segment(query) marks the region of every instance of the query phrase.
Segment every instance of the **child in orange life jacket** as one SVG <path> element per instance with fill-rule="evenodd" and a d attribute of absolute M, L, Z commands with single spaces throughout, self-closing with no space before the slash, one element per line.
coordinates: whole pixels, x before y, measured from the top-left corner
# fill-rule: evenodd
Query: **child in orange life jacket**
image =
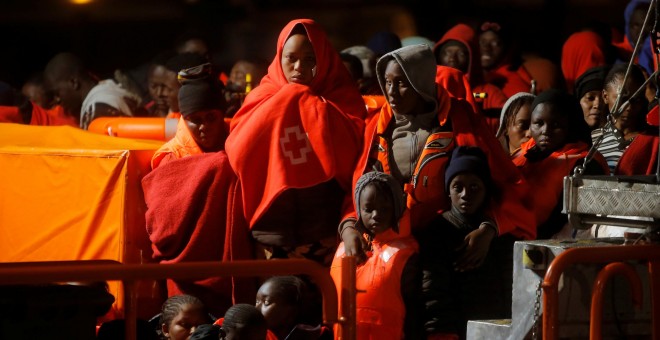
<path fill-rule="evenodd" d="M 268 333 L 267 340 L 315 339 L 333 339 L 332 332 L 329 328 L 318 325 L 314 318 L 317 313 L 311 310 L 313 299 L 306 283 L 301 278 L 294 276 L 276 276 L 270 278 L 263 283 L 256 294 L 256 307 L 263 315 L 268 326 Z"/>
<path fill-rule="evenodd" d="M 492 300 L 503 296 L 492 291 L 497 285 L 498 272 L 492 268 L 494 263 L 487 261 L 491 244 L 499 233 L 493 223 L 482 223 L 487 219 L 484 215 L 485 206 L 492 191 L 492 184 L 486 154 L 480 148 L 458 146 L 453 152 L 445 172 L 445 186 L 452 204 L 451 210 L 444 212 L 416 236 L 420 243 L 420 255 L 424 284 L 422 291 L 424 301 L 426 306 L 424 318 L 428 339 L 456 339 L 465 337 L 467 319 L 503 318 L 503 315 L 491 314 L 493 307 L 500 307 Z M 487 262 L 488 266 L 481 266 Z"/>
<path fill-rule="evenodd" d="M 422 333 L 420 313 L 422 308 L 419 293 L 421 285 L 421 273 L 418 268 L 418 244 L 409 233 L 409 226 L 399 228 L 399 224 L 407 223 L 399 220 L 405 208 L 404 194 L 400 185 L 393 176 L 380 172 L 368 172 L 360 177 L 356 184 L 355 193 L 355 207 L 357 215 L 356 228 L 365 235 L 371 249 L 367 253 L 366 262 L 359 265 L 356 274 L 356 288 L 361 292 L 357 294 L 357 339 L 422 339 Z M 341 281 L 341 260 L 345 251 L 343 241 L 339 246 L 331 267 L 331 274 L 338 288 Z"/>

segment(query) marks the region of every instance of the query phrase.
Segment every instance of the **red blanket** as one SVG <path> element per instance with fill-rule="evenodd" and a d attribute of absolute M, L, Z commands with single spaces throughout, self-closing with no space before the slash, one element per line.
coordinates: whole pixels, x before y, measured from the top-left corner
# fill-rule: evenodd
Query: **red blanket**
<path fill-rule="evenodd" d="M 362 145 L 361 137 L 364 128 L 365 104 L 338 55 L 319 27 L 311 20 L 304 19 L 291 21 L 279 35 L 277 54 L 261 83 L 247 96 L 243 105 L 232 121 L 231 131 L 226 143 L 227 154 L 241 184 L 245 217 L 251 226 L 259 219 L 278 195 L 288 188 L 306 188 L 334 179 L 347 191 L 345 210 L 352 210 L 351 197 L 351 179 Z M 295 25 L 303 25 L 313 46 L 316 57 L 316 75 L 310 85 L 288 84 L 281 67 L 282 48 Z"/>
<path fill-rule="evenodd" d="M 566 87 L 570 93 L 573 93 L 575 82 L 584 72 L 593 67 L 605 65 L 606 63 L 604 49 L 605 51 L 605 44 L 602 38 L 596 33 L 588 31 L 581 31 L 573 34 L 567 39 L 562 48 L 561 68 L 566 82 Z"/>
<path fill-rule="evenodd" d="M 615 172 L 618 175 L 650 175 L 655 174 L 657 165 L 659 142 L 660 141 L 656 130 L 655 133 L 648 134 L 646 133 L 638 135 L 624 152 L 617 165 Z"/>
<path fill-rule="evenodd" d="M 197 261 L 230 261 L 250 258 L 252 252 L 247 229 L 241 217 L 241 209 L 232 205 L 240 200 L 233 199 L 239 192 L 237 181 L 224 152 L 217 152 L 175 160 L 162 165 L 154 170 L 144 178 L 142 184 L 148 209 L 146 213 L 147 230 L 151 241 L 155 259 L 163 263 L 175 263 Z M 215 313 L 222 313 L 237 300 L 244 302 L 253 300 L 255 292 L 250 280 L 238 282 L 230 277 L 222 277 L 195 281 L 168 281 L 168 292 L 169 296 L 185 293 L 199 297 Z"/>
<path fill-rule="evenodd" d="M 563 192 L 563 178 L 572 174 L 574 168 L 587 154 L 589 150 L 589 146 L 583 142 L 579 142 L 566 144 L 563 148 L 552 153 L 547 157 L 537 162 L 530 162 L 525 155 L 535 144 L 534 139 L 521 144 L 521 154 L 512 161 L 520 170 L 532 189 L 539 194 L 532 195 L 534 203 L 534 212 L 536 216 L 536 223 L 539 225 L 545 222 L 550 216 Z M 596 153 L 592 161 L 598 162 L 605 174 L 609 174 L 609 169 L 605 160 L 600 153 Z"/>

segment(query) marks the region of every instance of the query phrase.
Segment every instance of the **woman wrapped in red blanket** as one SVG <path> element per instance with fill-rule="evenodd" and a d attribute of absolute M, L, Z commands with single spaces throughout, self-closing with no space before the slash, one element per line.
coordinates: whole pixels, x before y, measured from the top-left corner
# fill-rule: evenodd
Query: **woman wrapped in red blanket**
<path fill-rule="evenodd" d="M 226 147 L 229 160 L 241 183 L 244 215 L 257 242 L 257 257 L 265 258 L 307 257 L 329 265 L 337 245 L 336 227 L 342 216 L 352 211 L 352 176 L 362 148 L 361 136 L 364 128 L 365 106 L 359 92 L 340 58 L 317 23 L 307 18 L 290 21 L 279 35 L 276 55 L 260 85 L 248 94 L 242 106 L 233 119 Z"/>

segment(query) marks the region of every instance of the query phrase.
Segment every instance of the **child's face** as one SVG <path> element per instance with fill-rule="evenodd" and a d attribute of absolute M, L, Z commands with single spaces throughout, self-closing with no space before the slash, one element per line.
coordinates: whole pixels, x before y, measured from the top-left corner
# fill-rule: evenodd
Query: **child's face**
<path fill-rule="evenodd" d="M 395 222 L 394 219 L 394 207 L 393 200 L 390 194 L 382 192 L 375 185 L 369 184 L 364 187 L 360 193 L 360 214 L 361 220 L 367 230 L 376 235 L 390 229 Z"/>
<path fill-rule="evenodd" d="M 509 142 L 509 149 L 514 150 L 519 148 L 521 144 L 527 142 L 531 137 L 530 129 L 531 111 L 531 105 L 526 104 L 521 106 L 516 115 L 512 124 L 507 127 L 507 134 Z"/>
<path fill-rule="evenodd" d="M 169 325 L 163 324 L 162 327 L 163 334 L 169 339 L 176 340 L 186 340 L 193 333 L 196 326 L 207 323 L 210 321 L 202 305 L 186 304 L 181 309 L 179 313 L 172 320 Z"/>
<path fill-rule="evenodd" d="M 568 133 L 568 121 L 567 117 L 557 114 L 554 110 L 553 106 L 546 103 L 542 103 L 537 105 L 532 113 L 531 125 L 530 129 L 532 137 L 535 141 L 537 146 L 543 151 L 548 152 L 553 152 L 564 146 Z"/>
<path fill-rule="evenodd" d="M 271 282 L 265 282 L 259 289 L 256 296 L 256 302 L 255 306 L 262 314 L 266 320 L 268 329 L 277 329 L 283 327 L 293 327 L 294 325 L 297 314 L 296 306 L 289 304 L 286 299 L 282 296 L 283 292 L 278 290 L 275 284 Z"/>
<path fill-rule="evenodd" d="M 474 174 L 464 172 L 457 175 L 450 181 L 450 197 L 452 205 L 464 215 L 471 215 L 479 211 L 484 202 L 486 194 L 486 188 L 481 178 Z"/>

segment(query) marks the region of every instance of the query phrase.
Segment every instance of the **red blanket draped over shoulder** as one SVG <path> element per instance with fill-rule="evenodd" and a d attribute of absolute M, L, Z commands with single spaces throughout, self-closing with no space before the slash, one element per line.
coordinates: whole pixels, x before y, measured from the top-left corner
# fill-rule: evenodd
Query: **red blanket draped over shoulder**
<path fill-rule="evenodd" d="M 201 154 L 197 156 L 174 160 L 155 169 L 143 179 L 142 184 L 147 205 L 146 219 L 147 227 L 155 259 L 163 263 L 176 263 L 196 261 L 227 261 L 249 259 L 251 254 L 248 232 L 240 207 L 234 207 L 234 195 L 240 195 L 237 181 L 224 152 Z M 233 304 L 232 297 L 236 300 L 245 302 L 254 300 L 255 289 L 248 280 L 241 280 L 225 277 L 207 279 L 193 282 L 168 280 L 168 292 L 169 296 L 185 293 L 197 296 L 215 313 L 222 313 Z"/>
<path fill-rule="evenodd" d="M 231 131 L 226 143 L 226 148 L 229 160 L 241 183 L 244 211 L 245 216 L 251 227 L 258 220 L 280 193 L 289 188 L 306 188 L 334 179 L 347 191 L 347 198 L 344 205 L 346 212 L 352 210 L 351 189 L 352 175 L 362 147 L 361 137 L 364 128 L 365 104 L 338 55 L 318 25 L 310 19 L 299 19 L 288 23 L 279 35 L 276 55 L 260 85 L 250 92 L 243 104 L 232 120 Z M 309 86 L 288 83 L 281 66 L 283 45 L 296 25 L 302 25 L 307 32 L 316 56 L 316 75 Z"/>
<path fill-rule="evenodd" d="M 542 224 L 547 220 L 560 199 L 563 192 L 563 178 L 572 174 L 574 166 L 588 154 L 589 146 L 583 142 L 568 143 L 542 160 L 535 162 L 530 162 L 525 156 L 529 150 L 536 145 L 533 139 L 521 145 L 521 152 L 519 156 L 513 159 L 513 163 L 518 167 L 529 184 L 534 191 L 541 194 L 533 195 L 534 203 L 534 212 L 536 216 L 536 224 Z M 593 160 L 601 166 L 605 174 L 609 174 L 609 169 L 605 160 L 599 153 L 596 153 Z"/>

